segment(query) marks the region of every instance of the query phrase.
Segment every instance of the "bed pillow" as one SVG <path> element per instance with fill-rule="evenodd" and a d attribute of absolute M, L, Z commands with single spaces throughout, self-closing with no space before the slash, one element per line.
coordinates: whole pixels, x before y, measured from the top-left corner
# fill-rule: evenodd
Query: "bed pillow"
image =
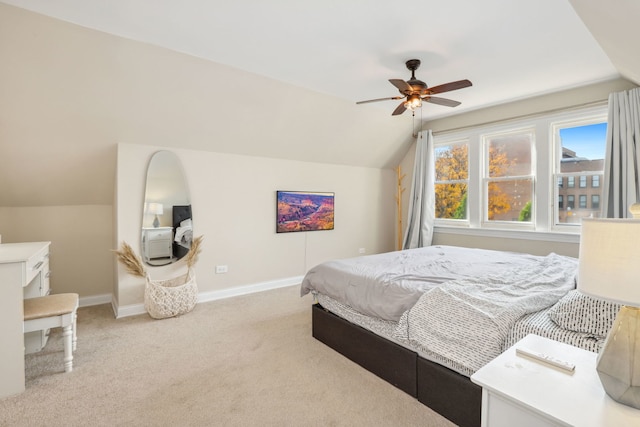
<path fill-rule="evenodd" d="M 611 328 L 621 306 L 620 304 L 598 299 L 584 294 L 576 290 L 572 290 L 557 302 L 549 311 L 549 316 L 556 324 L 565 329 L 573 331 L 591 334 L 602 337 L 606 336 Z"/>

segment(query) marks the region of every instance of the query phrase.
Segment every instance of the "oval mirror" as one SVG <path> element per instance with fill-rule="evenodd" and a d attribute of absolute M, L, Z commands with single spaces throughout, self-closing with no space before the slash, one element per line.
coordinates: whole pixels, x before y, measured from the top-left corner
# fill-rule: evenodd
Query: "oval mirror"
<path fill-rule="evenodd" d="M 176 155 L 169 151 L 159 151 L 152 156 L 147 169 L 145 196 L 143 209 L 141 250 L 143 262 L 151 266 L 156 266 L 169 264 L 182 258 L 188 253 L 193 236 L 192 211 L 187 184 L 180 161 Z"/>

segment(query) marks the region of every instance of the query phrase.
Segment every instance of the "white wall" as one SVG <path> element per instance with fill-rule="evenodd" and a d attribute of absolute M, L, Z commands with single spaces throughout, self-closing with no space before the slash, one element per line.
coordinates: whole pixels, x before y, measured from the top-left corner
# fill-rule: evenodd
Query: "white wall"
<path fill-rule="evenodd" d="M 299 278 L 312 266 L 329 259 L 359 256 L 359 248 L 365 248 L 368 254 L 394 250 L 395 174 L 393 170 L 356 167 L 169 148 L 181 159 L 192 200 L 194 235 L 204 235 L 202 252 L 195 269 L 200 293 L 207 293 Z M 166 148 L 122 143 L 118 145 L 116 212 L 117 229 L 115 242 L 126 241 L 140 254 L 140 236 L 146 169 L 151 156 L 157 151 Z M 275 233 L 275 190 L 327 191 L 335 193 L 335 230 L 321 231 L 279 234 Z M 128 274 L 118 265 L 115 283 L 116 305 L 119 314 L 135 311 L 143 301 L 144 280 Z M 168 267 L 149 267 L 151 278 L 167 278 L 186 269 L 182 262 Z M 227 265 L 229 270 L 227 274 L 215 274 L 215 265 Z"/>

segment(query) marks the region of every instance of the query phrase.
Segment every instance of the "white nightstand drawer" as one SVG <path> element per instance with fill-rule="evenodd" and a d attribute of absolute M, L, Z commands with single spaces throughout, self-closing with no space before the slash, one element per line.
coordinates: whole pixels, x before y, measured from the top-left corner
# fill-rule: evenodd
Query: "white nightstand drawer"
<path fill-rule="evenodd" d="M 147 237 L 151 240 L 171 240 L 172 238 L 172 234 L 173 234 L 171 229 L 166 229 L 162 228 L 164 229 L 149 229 L 147 232 Z"/>
<path fill-rule="evenodd" d="M 555 423 L 526 408 L 504 398 L 500 395 L 489 393 L 483 390 L 483 408 L 487 408 L 487 413 L 482 415 L 484 419 L 486 415 L 486 420 L 483 425 L 489 425 L 492 427 L 513 427 L 517 425 L 517 427 L 555 427 L 563 425 Z M 518 424 L 513 424 L 516 419 Z M 484 399 L 488 399 L 486 403 Z"/>

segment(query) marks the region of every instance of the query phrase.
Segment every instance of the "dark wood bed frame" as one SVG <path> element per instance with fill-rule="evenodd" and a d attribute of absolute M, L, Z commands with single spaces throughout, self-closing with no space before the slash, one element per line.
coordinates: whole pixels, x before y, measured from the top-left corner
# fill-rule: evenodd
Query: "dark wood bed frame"
<path fill-rule="evenodd" d="M 379 336 L 328 311 L 318 304 L 313 304 L 312 309 L 312 336 L 376 375 L 419 400 L 422 403 L 461 427 L 476 427 L 481 425 L 481 387 L 471 382 L 469 378 L 438 364 L 420 357 L 417 353 Z"/>

